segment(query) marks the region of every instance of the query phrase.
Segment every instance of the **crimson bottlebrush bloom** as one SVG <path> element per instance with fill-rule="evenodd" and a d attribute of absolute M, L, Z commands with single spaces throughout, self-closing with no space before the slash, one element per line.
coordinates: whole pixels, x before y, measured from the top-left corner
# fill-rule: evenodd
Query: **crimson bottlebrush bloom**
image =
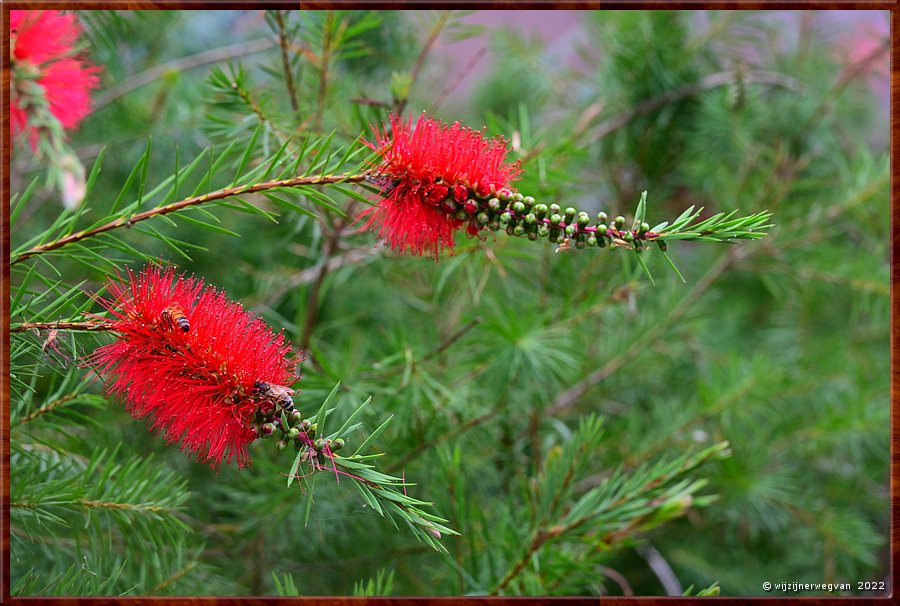
<path fill-rule="evenodd" d="M 236 457 L 239 468 L 250 464 L 247 445 L 259 436 L 252 420 L 260 405 L 255 387 L 259 381 L 284 386 L 294 382 L 295 361 L 282 334 L 274 335 L 265 323 L 196 278 L 175 275 L 174 270 L 148 266 L 136 276 L 130 269 L 124 279 L 110 280 L 107 286 L 108 298 L 96 298 L 111 314 L 105 321 L 116 336 L 116 341 L 95 350 L 86 361 L 98 374 L 108 378 L 106 393 L 124 398 L 131 413 L 135 418 L 152 417 L 152 428 L 159 430 L 169 443 L 179 441 L 182 449 L 202 462 L 209 461 L 214 468 Z"/>
<path fill-rule="evenodd" d="M 13 134 L 25 131 L 34 147 L 37 135 L 33 121 L 37 107 L 44 105 L 66 130 L 74 128 L 90 112 L 90 90 L 97 87 L 99 68 L 90 65 L 74 55 L 81 29 L 74 15 L 52 10 L 11 10 L 10 15 L 11 55 L 12 68 L 10 113 Z"/>
<path fill-rule="evenodd" d="M 467 223 L 469 233 L 476 234 L 480 228 L 470 218 L 480 207 L 477 201 L 467 204 L 468 199 L 482 200 L 508 188 L 521 172 L 518 164 L 505 161 L 508 153 L 506 140 L 501 137 L 489 139 L 482 133 L 456 123 L 449 126 L 434 118 L 423 114 L 414 125 L 412 117 L 405 121 L 397 115 L 391 115 L 391 130 L 373 128 L 375 141 L 365 143 L 379 154 L 380 160 L 372 172 L 379 176 L 374 181 L 382 186 L 382 199 L 378 205 L 364 212 L 362 216 L 368 218 L 363 229 L 377 229 L 379 235 L 395 250 L 420 255 L 428 253 L 436 257 L 444 248 L 453 249 L 456 231 Z"/>

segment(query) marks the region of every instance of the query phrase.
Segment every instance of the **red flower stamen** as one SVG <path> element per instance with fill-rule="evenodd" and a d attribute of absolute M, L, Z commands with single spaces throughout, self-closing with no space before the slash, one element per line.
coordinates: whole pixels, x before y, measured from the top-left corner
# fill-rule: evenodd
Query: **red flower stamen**
<path fill-rule="evenodd" d="M 364 212 L 362 216 L 368 218 L 363 229 L 374 229 L 393 249 L 418 255 L 429 254 L 436 258 L 443 249 L 453 249 L 455 232 L 468 220 L 459 214 L 466 211 L 466 201 L 472 197 L 485 198 L 504 189 L 520 174 L 519 164 L 505 162 L 508 151 L 506 140 L 501 137 L 487 139 L 483 132 L 474 131 L 457 123 L 448 126 L 434 118 L 422 115 L 413 126 L 412 118 L 405 122 L 398 115 L 391 115 L 391 131 L 374 129 L 376 141 L 365 143 L 379 154 L 380 160 L 374 170 L 384 181 L 380 204 Z"/>
<path fill-rule="evenodd" d="M 252 421 L 261 404 L 254 385 L 260 381 L 286 386 L 295 380 L 295 361 L 282 335 L 274 335 L 265 323 L 195 277 L 176 276 L 173 270 L 148 266 L 137 276 L 129 270 L 125 279 L 110 280 L 106 287 L 110 298 L 96 298 L 111 314 L 105 320 L 118 339 L 95 350 L 86 361 L 97 373 L 109 377 L 107 394 L 125 398 L 128 409 L 135 418 L 152 417 L 152 428 L 159 430 L 168 442 L 180 442 L 181 448 L 202 462 L 209 461 L 214 468 L 236 457 L 239 468 L 250 464 L 247 445 L 258 437 Z"/>
<path fill-rule="evenodd" d="M 91 111 L 89 92 L 99 84 L 99 69 L 74 56 L 81 29 L 74 15 L 52 10 L 11 10 L 10 15 L 12 74 L 10 113 L 13 134 L 25 132 L 34 148 L 37 140 L 36 126 L 29 121 L 39 117 L 33 114 L 42 104 L 59 121 L 63 128 L 72 129 Z M 29 82 L 35 83 L 38 87 L 28 87 Z"/>

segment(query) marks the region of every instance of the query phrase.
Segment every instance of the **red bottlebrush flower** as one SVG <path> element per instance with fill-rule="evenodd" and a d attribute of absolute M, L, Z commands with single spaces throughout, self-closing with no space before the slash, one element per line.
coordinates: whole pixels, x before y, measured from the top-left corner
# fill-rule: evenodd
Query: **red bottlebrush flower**
<path fill-rule="evenodd" d="M 434 118 L 423 114 L 413 126 L 412 116 L 406 123 L 398 115 L 392 115 L 390 133 L 373 128 L 377 140 L 365 143 L 381 156 L 374 171 L 381 181 L 383 198 L 378 206 L 365 211 L 362 216 L 368 218 L 363 229 L 377 228 L 379 237 L 387 241 L 393 249 L 419 255 L 428 253 L 436 257 L 444 248 L 453 249 L 455 232 L 469 219 L 461 214 L 467 211 L 464 204 L 468 198 L 486 198 L 505 188 L 520 174 L 519 164 L 505 162 L 508 152 L 506 140 L 500 137 L 488 140 L 484 134 L 456 123 L 449 126 Z"/>
<path fill-rule="evenodd" d="M 66 130 L 74 128 L 90 112 L 89 90 L 97 87 L 99 68 L 73 56 L 81 29 L 74 15 L 51 10 L 11 10 L 10 23 L 12 50 L 11 123 L 13 134 L 25 131 L 33 147 L 37 136 L 34 125 L 29 123 L 33 111 L 44 105 Z M 29 86 L 33 82 L 37 87 Z"/>
<path fill-rule="evenodd" d="M 86 361 L 97 373 L 109 377 L 107 394 L 124 397 L 131 413 L 135 418 L 153 417 L 152 427 L 160 431 L 168 442 L 180 441 L 182 449 L 213 466 L 236 457 L 239 468 L 250 464 L 247 445 L 259 436 L 253 420 L 261 404 L 256 382 L 287 386 L 294 381 L 295 361 L 282 335 L 274 335 L 265 323 L 196 278 L 175 275 L 173 270 L 148 266 L 137 276 L 129 269 L 126 279 L 110 280 L 107 286 L 109 299 L 97 297 L 112 317 L 105 319 L 118 340 L 95 350 Z"/>

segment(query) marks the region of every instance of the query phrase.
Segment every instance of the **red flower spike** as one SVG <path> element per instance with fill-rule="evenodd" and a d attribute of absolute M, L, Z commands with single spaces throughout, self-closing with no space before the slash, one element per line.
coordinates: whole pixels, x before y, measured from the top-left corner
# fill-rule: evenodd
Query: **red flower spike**
<path fill-rule="evenodd" d="M 182 449 L 201 462 L 209 461 L 213 468 L 236 457 L 239 468 L 251 464 L 247 445 L 258 437 L 251 423 L 260 403 L 252 398 L 257 380 L 286 386 L 294 382 L 296 360 L 290 356 L 290 347 L 281 334 L 275 336 L 265 323 L 195 277 L 175 276 L 174 270 L 148 266 L 136 276 L 130 269 L 125 279 L 111 280 L 106 284 L 110 299 L 96 298 L 111 314 L 105 320 L 117 337 L 116 341 L 95 350 L 85 361 L 98 373 L 109 377 L 107 394 L 125 398 L 130 413 L 136 418 L 152 417 L 152 428 L 159 430 L 169 443 L 179 441 Z M 179 320 L 183 316 L 189 327 Z"/>
<path fill-rule="evenodd" d="M 443 249 L 453 249 L 455 234 L 465 222 L 456 218 L 453 204 L 443 204 L 449 197 L 463 205 L 471 195 L 486 199 L 492 191 L 509 190 L 509 185 L 520 173 L 519 163 L 506 162 L 508 152 L 506 140 L 500 137 L 488 140 L 482 132 L 474 131 L 457 123 L 448 126 L 436 119 L 422 114 L 413 127 L 413 120 L 404 121 L 398 115 L 392 115 L 390 134 L 383 128 L 381 132 L 374 128 L 375 142 L 365 142 L 381 156 L 374 172 L 389 180 L 382 190 L 383 197 L 378 206 L 365 211 L 361 216 L 368 218 L 363 229 L 377 229 L 378 233 L 393 249 L 418 255 L 428 254 L 436 258 Z"/>
<path fill-rule="evenodd" d="M 11 125 L 13 133 L 26 132 L 33 148 L 36 144 L 37 133 L 28 123 L 28 104 L 17 98 L 18 89 L 16 85 L 17 73 L 28 73 L 43 91 L 50 113 L 67 129 L 75 128 L 82 119 L 91 112 L 89 90 L 96 88 L 99 82 L 98 74 L 100 69 L 72 56 L 81 31 L 75 15 L 62 13 L 52 10 L 11 10 L 10 15 L 10 27 L 12 47 L 13 77 L 11 104 Z"/>

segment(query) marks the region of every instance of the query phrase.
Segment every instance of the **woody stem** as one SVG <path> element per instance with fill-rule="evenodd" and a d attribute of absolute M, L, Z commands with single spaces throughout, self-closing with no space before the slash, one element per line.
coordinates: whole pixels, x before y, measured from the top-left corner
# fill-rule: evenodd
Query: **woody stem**
<path fill-rule="evenodd" d="M 28 322 L 12 325 L 10 328 L 10 333 L 19 332 L 24 332 L 30 330 L 60 330 L 83 331 L 107 331 L 112 330 L 112 326 L 106 322 L 98 321 L 86 321 L 82 322 L 62 321 L 57 322 Z"/>
<path fill-rule="evenodd" d="M 354 175 L 337 175 L 309 176 L 269 181 L 247 186 L 240 186 L 225 188 L 201 195 L 188 198 L 126 217 L 121 217 L 95 228 L 74 233 L 53 241 L 32 248 L 14 256 L 10 262 L 11 266 L 34 256 L 56 250 L 70 244 L 122 227 L 129 227 L 134 224 L 151 218 L 176 212 L 188 207 L 221 200 L 231 197 L 279 188 L 344 183 L 358 183 L 365 180 L 366 173 Z"/>

